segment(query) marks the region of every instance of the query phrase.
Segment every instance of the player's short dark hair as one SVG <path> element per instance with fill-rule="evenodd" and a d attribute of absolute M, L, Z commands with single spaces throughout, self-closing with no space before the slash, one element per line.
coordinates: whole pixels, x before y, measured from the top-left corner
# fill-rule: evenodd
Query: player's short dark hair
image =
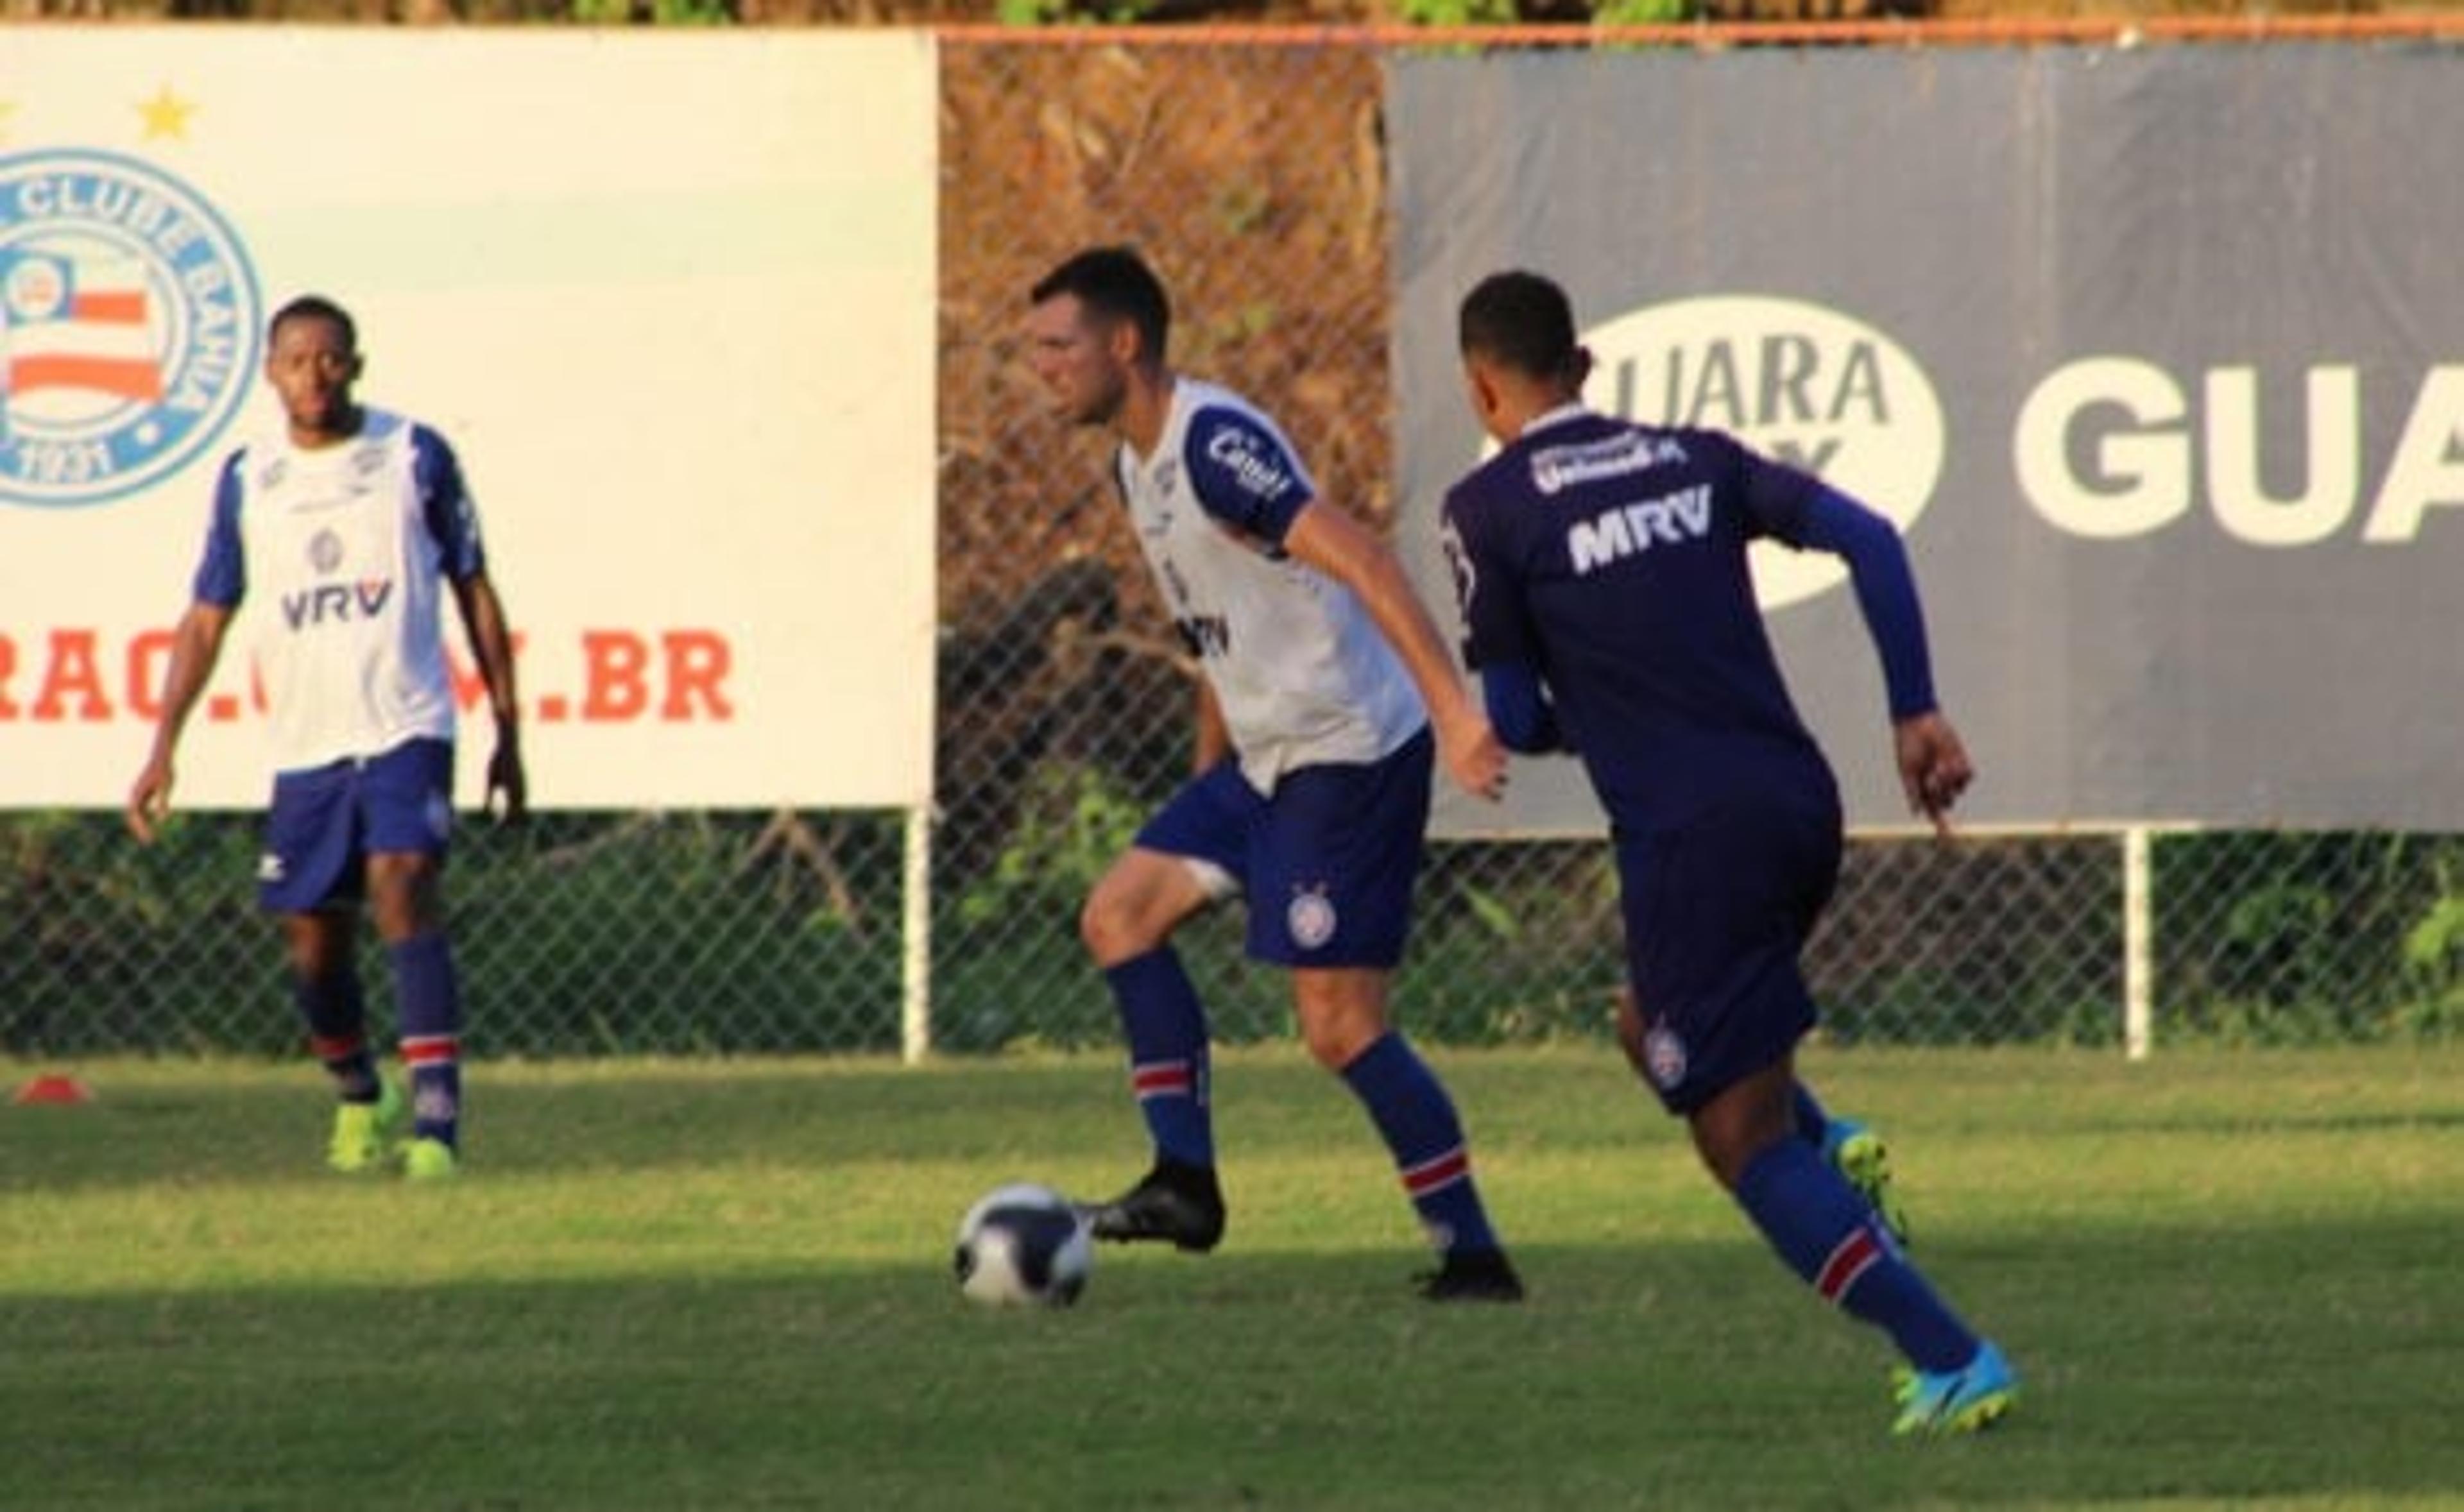
<path fill-rule="evenodd" d="M 293 298 L 278 309 L 268 323 L 267 334 L 270 342 L 286 322 L 296 319 L 310 318 L 325 320 L 336 326 L 341 334 L 346 351 L 357 352 L 356 321 L 338 302 L 320 295 L 309 294 Z"/>
<path fill-rule="evenodd" d="M 1170 322 L 1169 300 L 1161 281 L 1134 250 L 1125 246 L 1089 248 L 1069 257 L 1038 281 L 1031 290 L 1030 303 L 1039 305 L 1062 295 L 1075 296 L 1087 310 L 1107 320 L 1130 320 L 1139 333 L 1147 359 L 1161 362 L 1166 353 Z"/>
<path fill-rule="evenodd" d="M 1578 380 L 1585 366 L 1568 296 L 1556 283 L 1538 274 L 1518 270 L 1495 274 L 1482 280 L 1463 299 L 1459 314 L 1459 340 L 1463 355 L 1481 357 L 1537 380 Z"/>

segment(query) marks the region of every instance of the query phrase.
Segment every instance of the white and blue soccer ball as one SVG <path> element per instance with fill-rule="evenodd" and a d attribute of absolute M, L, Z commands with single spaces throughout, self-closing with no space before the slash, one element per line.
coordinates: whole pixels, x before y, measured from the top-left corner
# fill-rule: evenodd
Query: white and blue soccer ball
<path fill-rule="evenodd" d="M 955 1275 L 962 1295 L 986 1305 L 1068 1306 L 1078 1299 L 1093 1266 L 1093 1247 L 1089 1223 L 1073 1203 L 1049 1187 L 1033 1183 L 1009 1183 L 985 1194 L 966 1212 L 957 1229 L 954 1259 Z"/>

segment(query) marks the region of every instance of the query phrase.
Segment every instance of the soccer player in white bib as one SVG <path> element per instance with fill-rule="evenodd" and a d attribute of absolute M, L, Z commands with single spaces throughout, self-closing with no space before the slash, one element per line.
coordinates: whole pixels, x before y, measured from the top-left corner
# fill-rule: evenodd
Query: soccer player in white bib
<path fill-rule="evenodd" d="M 268 701 L 273 793 L 258 872 L 260 902 L 280 922 L 295 999 L 341 1100 L 327 1154 L 336 1171 L 372 1171 L 399 1152 L 407 1177 L 450 1177 L 458 1168 L 460 988 L 441 909 L 441 876 L 451 828 L 455 704 L 442 633 L 441 603 L 449 588 L 463 619 L 496 722 L 486 800 L 508 822 L 520 820 L 528 798 L 518 741 L 512 646 L 501 603 L 489 578 L 475 513 L 453 452 L 432 428 L 355 402 L 363 363 L 351 317 L 332 301 L 310 295 L 283 306 L 269 326 L 265 373 L 284 410 L 284 427 L 233 451 L 220 473 L 202 562 L 177 630 L 153 747 L 128 797 L 127 823 L 146 842 L 171 803 L 176 747 L 244 597 L 257 601 L 255 664 Z M 409 1095 L 379 1069 L 368 1038 L 356 953 L 363 904 L 390 958 Z"/>
<path fill-rule="evenodd" d="M 1469 793 L 1493 798 L 1503 782 L 1505 755 L 1390 550 L 1337 508 L 1324 502 L 1282 430 L 1245 399 L 1168 367 L 1169 298 L 1156 275 L 1129 249 L 1098 248 L 1073 255 L 1033 287 L 1025 334 L 1034 369 L 1071 423 L 1107 427 L 1120 439 L 1115 476 L 1162 597 L 1202 669 L 1198 775 L 1156 813 L 1093 887 L 1081 915 L 1081 936 L 1112 992 L 1128 1041 L 1133 1088 L 1155 1150 L 1153 1169 L 1122 1195 L 1089 1210 L 1098 1238 L 1211 1250 L 1225 1228 L 1209 1107 L 1207 1015 L 1170 941 L 1179 924 L 1223 896 L 1247 894 L 1249 954 L 1289 970 L 1300 1031 L 1312 1056 L 1355 1092 L 1392 1152 L 1403 1188 L 1440 1256 L 1420 1289 L 1432 1301 L 1518 1301 L 1523 1288 L 1484 1212 L 1459 1115 L 1443 1086 L 1387 1018 L 1388 982 L 1403 948 L 1436 760 Z"/>

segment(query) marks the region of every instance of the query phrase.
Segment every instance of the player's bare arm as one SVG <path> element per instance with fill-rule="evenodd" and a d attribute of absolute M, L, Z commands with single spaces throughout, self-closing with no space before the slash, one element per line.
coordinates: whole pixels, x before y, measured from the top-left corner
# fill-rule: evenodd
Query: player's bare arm
<path fill-rule="evenodd" d="M 455 597 L 487 692 L 495 720 L 496 739 L 487 769 L 484 803 L 506 823 L 518 822 L 527 813 L 527 781 L 521 755 L 512 638 L 500 600 L 484 571 L 452 581 Z M 500 811 L 495 804 L 499 793 L 504 800 Z"/>
<path fill-rule="evenodd" d="M 160 715 L 149 755 L 130 792 L 124 816 L 130 831 L 142 843 L 152 843 L 158 822 L 167 814 L 175 779 L 174 759 L 177 745 L 190 712 L 211 678 L 233 611 L 230 606 L 195 602 L 186 610 L 175 631 Z"/>
<path fill-rule="evenodd" d="M 1931 711 L 1894 722 L 1894 735 L 1897 763 L 1911 812 L 1925 816 L 1943 839 L 1952 834 L 1949 813 L 1973 778 L 1972 766 L 1956 731 L 1939 711 Z"/>
<path fill-rule="evenodd" d="M 1231 754 L 1229 732 L 1220 702 L 1211 686 L 1202 675 L 1198 678 L 1195 707 L 1196 724 L 1193 770 L 1202 774 Z"/>
<path fill-rule="evenodd" d="M 1338 509 L 1314 501 L 1302 509 L 1285 536 L 1284 545 L 1294 557 L 1350 586 L 1400 658 L 1429 709 L 1441 760 L 1457 784 L 1472 796 L 1495 800 L 1506 786 L 1507 754 L 1465 685 L 1432 619 L 1389 547 Z"/>

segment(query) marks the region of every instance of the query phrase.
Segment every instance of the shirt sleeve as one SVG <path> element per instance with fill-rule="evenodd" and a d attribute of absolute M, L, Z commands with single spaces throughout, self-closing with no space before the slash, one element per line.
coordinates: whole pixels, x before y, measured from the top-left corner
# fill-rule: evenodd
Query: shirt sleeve
<path fill-rule="evenodd" d="M 486 561 L 475 508 L 467 489 L 457 458 L 442 437 L 425 427 L 416 427 L 412 434 L 414 482 L 420 493 L 426 525 L 439 549 L 441 571 L 448 580 L 458 582 L 483 572 Z"/>
<path fill-rule="evenodd" d="M 1510 563 L 1487 537 L 1483 514 L 1463 487 L 1459 487 L 1443 501 L 1439 537 L 1452 578 L 1459 613 L 1463 627 L 1463 655 L 1466 666 L 1477 670 L 1495 661 L 1536 666 L 1538 660 L 1528 625 L 1521 584 Z"/>
<path fill-rule="evenodd" d="M 1828 487 L 1818 485 L 1804 509 L 1800 537 L 1805 545 L 1841 557 L 1848 565 L 1859 606 L 1881 661 L 1891 715 L 1896 721 L 1930 712 L 1937 708 L 1925 629 L 1915 581 L 1901 535 L 1890 520 Z"/>
<path fill-rule="evenodd" d="M 1722 440 L 1731 450 L 1739 483 L 1738 494 L 1747 517 L 1749 537 L 1771 537 L 1799 550 L 1812 543 L 1805 538 L 1806 513 L 1815 495 L 1826 491 L 1818 478 L 1797 468 L 1766 458 L 1729 438 Z"/>
<path fill-rule="evenodd" d="M 1479 672 L 1485 710 L 1501 742 L 1517 753 L 1536 755 L 1565 749 L 1565 741 L 1538 670 L 1522 662 L 1491 658 Z"/>
<path fill-rule="evenodd" d="M 239 521 L 242 494 L 241 472 L 242 451 L 229 456 L 218 479 L 203 555 L 192 581 L 192 599 L 227 609 L 236 607 L 244 598 L 247 581 Z"/>
<path fill-rule="evenodd" d="M 1519 581 L 1480 535 L 1481 515 L 1461 488 L 1447 496 L 1441 509 L 1440 539 L 1452 578 L 1458 608 L 1466 632 L 1463 647 L 1464 662 L 1479 673 L 1484 708 L 1502 743 L 1520 753 L 1538 754 L 1564 749 L 1564 740 L 1536 666 Z"/>
<path fill-rule="evenodd" d="M 1259 540 L 1280 547 L 1298 515 L 1315 496 L 1307 473 L 1283 439 L 1252 418 L 1222 406 L 1199 409 L 1188 425 L 1182 463 L 1194 494 L 1210 517 Z"/>

